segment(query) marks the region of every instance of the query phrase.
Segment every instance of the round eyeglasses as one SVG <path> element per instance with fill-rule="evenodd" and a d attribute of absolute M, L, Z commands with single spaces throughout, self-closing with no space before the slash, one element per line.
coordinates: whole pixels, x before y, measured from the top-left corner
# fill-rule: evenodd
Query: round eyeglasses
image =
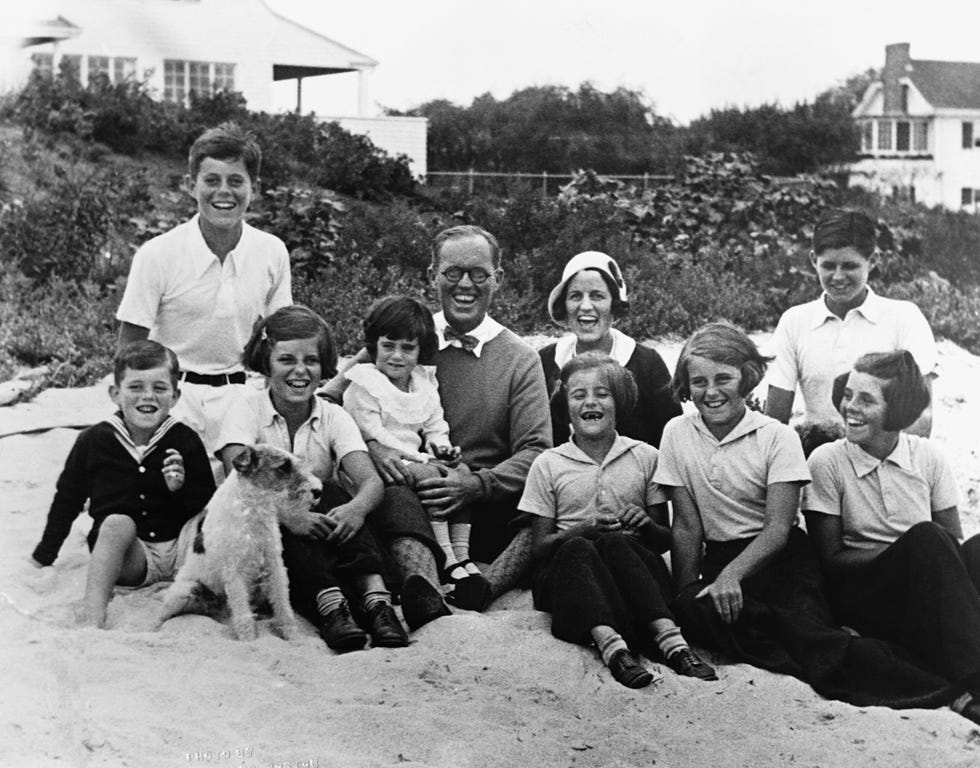
<path fill-rule="evenodd" d="M 457 283 L 462 279 L 464 275 L 468 275 L 471 282 L 478 285 L 484 283 L 491 277 L 491 273 L 480 267 L 476 267 L 465 269 L 455 266 L 447 268 L 441 272 L 442 276 L 451 283 Z"/>

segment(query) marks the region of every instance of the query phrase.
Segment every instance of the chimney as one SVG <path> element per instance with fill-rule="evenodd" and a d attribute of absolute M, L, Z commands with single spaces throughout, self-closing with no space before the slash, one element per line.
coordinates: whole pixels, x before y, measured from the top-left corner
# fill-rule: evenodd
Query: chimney
<path fill-rule="evenodd" d="M 904 111 L 905 106 L 902 96 L 902 90 L 899 82 L 900 78 L 906 77 L 911 69 L 910 54 L 910 43 L 894 43 L 886 46 L 885 64 L 882 76 L 883 86 L 883 110 L 885 114 L 898 114 Z"/>

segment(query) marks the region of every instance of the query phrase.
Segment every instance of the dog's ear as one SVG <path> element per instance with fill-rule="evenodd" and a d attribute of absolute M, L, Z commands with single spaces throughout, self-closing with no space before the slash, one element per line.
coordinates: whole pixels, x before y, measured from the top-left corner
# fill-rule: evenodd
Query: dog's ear
<path fill-rule="evenodd" d="M 281 461 L 274 465 L 274 468 L 277 473 L 283 476 L 288 475 L 293 469 L 293 463 L 290 457 L 283 457 Z"/>
<path fill-rule="evenodd" d="M 232 461 L 232 465 L 235 470 L 241 474 L 247 474 L 249 470 L 253 465 L 256 455 L 253 448 L 246 446 L 243 451 L 234 457 Z"/>

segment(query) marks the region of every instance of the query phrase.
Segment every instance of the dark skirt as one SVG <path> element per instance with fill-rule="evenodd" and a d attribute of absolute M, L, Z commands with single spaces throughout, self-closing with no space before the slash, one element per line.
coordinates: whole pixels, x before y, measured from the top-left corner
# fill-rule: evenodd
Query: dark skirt
<path fill-rule="evenodd" d="M 912 653 L 924 668 L 976 694 L 980 694 L 980 601 L 976 556 L 980 535 L 961 546 L 951 533 L 933 522 L 922 522 L 912 527 L 873 560 L 848 571 L 843 578 L 831 583 L 830 592 L 833 606 L 842 622 L 867 635 L 895 642 Z"/>
<path fill-rule="evenodd" d="M 533 593 L 535 608 L 552 613 L 552 633 L 556 638 L 581 645 L 592 644 L 591 629 L 602 624 L 618 631 L 632 649 L 641 650 L 652 640 L 649 625 L 655 619 L 674 618 L 666 602 L 671 592 L 670 574 L 662 558 L 629 535 L 615 532 L 601 535 L 593 540 L 578 536 L 561 544 L 539 570 L 534 580 Z"/>
<path fill-rule="evenodd" d="M 296 611 L 312 622 L 317 620 L 316 596 L 323 590 L 333 587 L 342 588 L 350 601 L 354 602 L 353 582 L 359 574 L 378 574 L 387 579 L 387 570 L 382 553 L 370 529 L 365 525 L 352 539 L 341 545 L 331 542 L 299 536 L 282 527 L 283 560 L 287 571 L 291 603 Z M 316 512 L 324 514 L 333 508 L 349 501 L 350 497 L 338 485 L 325 484 Z"/>
<path fill-rule="evenodd" d="M 932 707 L 948 704 L 962 691 L 945 678 L 922 667 L 905 648 L 876 638 L 858 637 L 839 626 L 832 615 L 816 554 L 807 535 L 798 529 L 793 529 L 783 550 L 769 563 L 742 582 L 743 608 L 738 620 L 730 625 L 722 622 L 709 597 L 694 598 L 701 589 L 713 582 L 722 569 L 747 547 L 751 541 L 710 542 L 706 548 L 702 580 L 688 588 L 672 605 L 688 641 L 722 651 L 736 659 L 773 672 L 791 675 L 810 684 L 821 695 L 860 706 L 881 705 L 895 708 Z"/>

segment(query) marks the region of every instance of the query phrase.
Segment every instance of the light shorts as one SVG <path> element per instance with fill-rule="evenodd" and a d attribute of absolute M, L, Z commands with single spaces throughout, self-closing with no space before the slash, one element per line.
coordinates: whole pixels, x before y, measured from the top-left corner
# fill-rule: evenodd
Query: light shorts
<path fill-rule="evenodd" d="M 145 587 L 161 581 L 172 581 L 179 569 L 183 564 L 193 544 L 197 531 L 198 523 L 203 514 L 203 510 L 186 522 L 182 528 L 178 538 L 163 542 L 150 542 L 139 539 L 145 556 L 147 569 L 145 578 L 138 588 Z"/>

